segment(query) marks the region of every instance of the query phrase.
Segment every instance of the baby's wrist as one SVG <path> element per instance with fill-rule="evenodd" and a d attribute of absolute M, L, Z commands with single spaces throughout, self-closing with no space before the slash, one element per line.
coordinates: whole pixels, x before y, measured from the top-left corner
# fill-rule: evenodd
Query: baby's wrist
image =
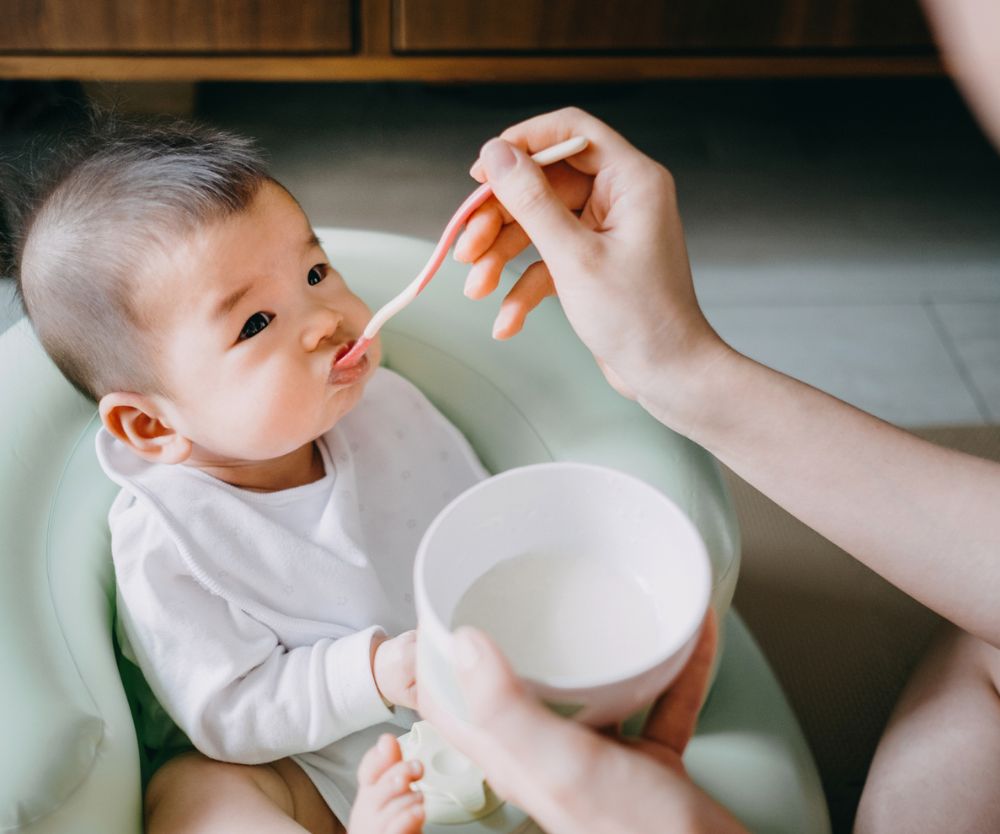
<path fill-rule="evenodd" d="M 372 678 L 377 692 L 380 697 L 387 708 L 392 708 L 393 704 L 391 700 L 387 698 L 383 690 L 383 684 L 380 680 L 379 671 L 378 673 L 379 665 L 377 659 L 379 649 L 389 640 L 388 636 L 383 632 L 376 632 L 372 639 L 371 646 L 370 662 Z"/>

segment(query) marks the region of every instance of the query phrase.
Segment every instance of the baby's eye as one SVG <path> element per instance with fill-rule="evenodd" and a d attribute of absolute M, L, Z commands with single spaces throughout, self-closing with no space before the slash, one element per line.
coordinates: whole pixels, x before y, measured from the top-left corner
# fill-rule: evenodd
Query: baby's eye
<path fill-rule="evenodd" d="M 257 312 L 248 319 L 240 333 L 238 341 L 242 341 L 250 338 L 258 333 L 266 327 L 273 320 L 274 315 L 262 312 Z"/>
<path fill-rule="evenodd" d="M 329 270 L 329 266 L 326 264 L 316 264 L 309 270 L 307 278 L 309 285 L 313 286 L 321 282 L 326 276 Z"/>

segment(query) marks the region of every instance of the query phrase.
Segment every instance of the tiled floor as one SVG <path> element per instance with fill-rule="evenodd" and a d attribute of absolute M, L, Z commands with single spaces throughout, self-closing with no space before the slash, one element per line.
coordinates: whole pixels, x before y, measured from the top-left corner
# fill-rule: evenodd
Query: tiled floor
<path fill-rule="evenodd" d="M 483 141 L 521 118 L 573 102 L 599 115 L 675 172 L 697 288 L 711 321 L 736 348 L 887 419 L 907 426 L 1000 422 L 1000 159 L 978 131 L 949 82 L 943 80 L 851 81 L 684 82 L 578 87 L 512 87 L 393 85 L 205 85 L 199 97 L 199 116 L 256 135 L 271 154 L 275 173 L 300 199 L 315 224 L 381 229 L 433 238 L 472 185 L 465 172 Z M 25 134 L 0 134 L 0 147 L 18 147 Z"/>

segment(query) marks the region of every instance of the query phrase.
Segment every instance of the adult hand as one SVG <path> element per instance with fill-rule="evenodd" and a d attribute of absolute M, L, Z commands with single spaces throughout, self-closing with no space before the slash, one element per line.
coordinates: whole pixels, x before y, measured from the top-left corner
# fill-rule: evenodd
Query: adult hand
<path fill-rule="evenodd" d="M 480 299 L 497 288 L 503 266 L 533 242 L 544 260 L 530 265 L 505 298 L 494 327 L 494 336 L 505 339 L 520 331 L 527 313 L 549 294 L 557 293 L 570 323 L 598 361 L 612 385 L 626 396 L 639 397 L 654 377 L 676 389 L 697 381 L 701 371 L 728 349 L 707 323 L 696 301 L 671 174 L 598 119 L 572 107 L 530 119 L 508 129 L 484 146 L 471 174 L 480 181 L 488 180 L 496 196 L 473 214 L 456 246 L 455 257 L 473 264 L 466 283 L 466 295 Z M 543 170 L 531 161 L 529 154 L 578 134 L 591 142 L 584 152 Z"/>
<path fill-rule="evenodd" d="M 618 832 L 743 832 L 743 828 L 721 807 L 695 786 L 685 772 L 680 756 L 691 737 L 707 683 L 716 644 L 716 624 L 710 614 L 694 655 L 683 673 L 652 712 L 643 739 L 631 742 L 611 739 L 577 723 L 556 716 L 529 694 L 492 641 L 476 629 L 462 628 L 456 632 L 456 673 L 472 718 L 468 723 L 454 716 L 432 699 L 425 687 L 420 688 L 420 711 L 454 747 L 479 764 L 495 792 L 528 812 L 548 834 L 584 834 L 613 831 Z"/>

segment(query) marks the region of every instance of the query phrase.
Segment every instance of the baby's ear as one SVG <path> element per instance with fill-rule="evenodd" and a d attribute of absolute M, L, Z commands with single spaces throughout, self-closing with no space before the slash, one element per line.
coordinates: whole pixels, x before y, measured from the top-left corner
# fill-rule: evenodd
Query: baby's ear
<path fill-rule="evenodd" d="M 107 430 L 145 460 L 156 463 L 171 464 L 179 463 L 188 458 L 192 449 L 191 441 L 166 424 L 153 402 L 143 395 L 126 392 L 114 392 L 105 395 L 99 402 L 99 411 L 103 424 Z"/>

